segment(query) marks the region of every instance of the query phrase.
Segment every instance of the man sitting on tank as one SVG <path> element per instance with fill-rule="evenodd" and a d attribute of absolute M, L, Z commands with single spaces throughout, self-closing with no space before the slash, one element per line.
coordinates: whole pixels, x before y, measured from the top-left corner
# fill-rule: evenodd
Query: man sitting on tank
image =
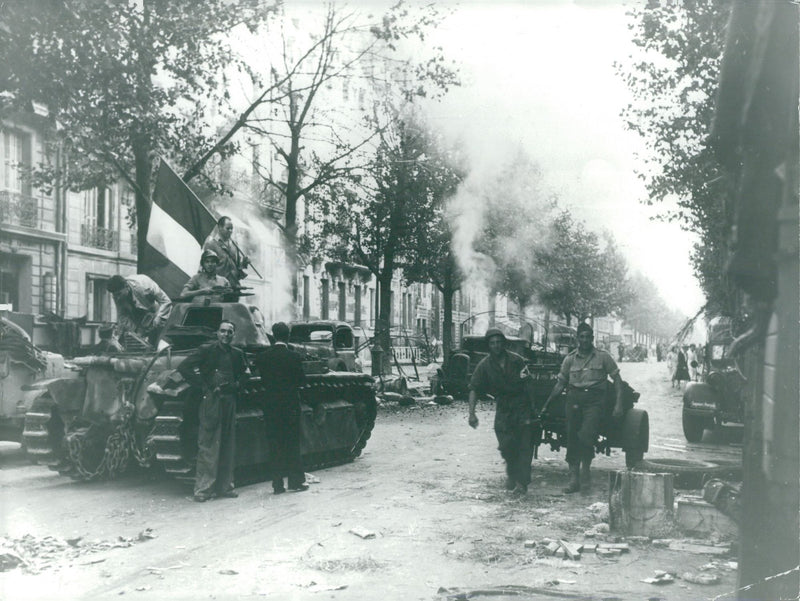
<path fill-rule="evenodd" d="M 209 299 L 213 302 L 218 302 L 224 300 L 224 294 L 231 292 L 231 286 L 227 279 L 216 274 L 219 264 L 219 257 L 216 252 L 210 249 L 203 250 L 201 258 L 201 267 L 197 274 L 193 275 L 188 281 L 182 290 L 180 296 L 181 300 L 187 301 L 199 296 Z"/>
<path fill-rule="evenodd" d="M 155 344 L 162 328 L 170 314 L 172 307 L 171 301 L 165 292 L 150 278 L 142 273 L 126 276 L 114 275 L 107 281 L 106 288 L 112 294 L 117 310 L 118 315 L 115 333 L 118 340 L 122 338 L 126 332 L 131 332 L 136 335 L 147 340 L 151 345 Z"/>

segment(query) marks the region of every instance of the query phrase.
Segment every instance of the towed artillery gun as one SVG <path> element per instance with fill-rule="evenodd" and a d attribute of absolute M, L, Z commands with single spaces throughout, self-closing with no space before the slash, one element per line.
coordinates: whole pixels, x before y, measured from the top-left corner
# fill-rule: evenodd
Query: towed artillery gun
<path fill-rule="evenodd" d="M 566 447 L 566 391 L 557 397 L 547 406 L 547 400 L 555 385 L 564 355 L 574 344 L 574 328 L 557 324 L 550 324 L 557 326 L 552 328 L 551 341 L 557 352 L 538 348 L 525 338 L 506 336 L 508 350 L 521 356 L 526 362 L 526 368 L 520 376 L 525 378 L 525 393 L 537 417 L 533 424 L 533 443 L 536 454 L 539 444 L 548 444 L 554 452 Z M 626 467 L 634 467 L 641 462 L 649 447 L 649 417 L 647 411 L 634 407 L 641 395 L 623 381 L 623 416 L 619 419 L 612 418 L 616 392 L 613 383 L 608 379 L 600 426 L 600 435 L 595 447 L 598 454 L 610 454 L 611 448 L 620 448 L 625 452 Z M 450 356 L 446 369 L 440 370 L 432 387 L 436 393 L 452 394 L 458 398 L 465 398 L 468 393 L 468 385 L 475 368 L 482 358 L 488 355 L 488 343 L 483 335 L 468 335 L 462 337 L 461 348 Z"/>
<path fill-rule="evenodd" d="M 175 477 L 192 477 L 196 457 L 201 391 L 189 385 L 175 369 L 199 345 L 212 341 L 221 320 L 231 320 L 236 326 L 233 344 L 243 350 L 251 367 L 256 354 L 270 345 L 259 310 L 238 302 L 214 302 L 206 300 L 175 304 L 155 349 L 140 345 L 139 352 L 125 352 L 114 355 L 79 357 L 74 361 L 82 370 L 76 379 L 57 378 L 36 382 L 31 388 L 35 399 L 26 415 L 23 436 L 29 457 L 80 480 L 116 477 L 135 463 L 145 467 L 156 464 Z M 307 470 L 351 461 L 360 454 L 372 432 L 377 409 L 371 377 L 362 374 L 330 372 L 322 362 L 310 358 L 304 364 L 309 383 L 301 390 L 301 453 Z M 264 464 L 270 461 L 262 405 L 269 402 L 269 391 L 263 390 L 252 368 L 237 405 L 236 472 L 252 472 L 263 480 L 265 476 Z"/>

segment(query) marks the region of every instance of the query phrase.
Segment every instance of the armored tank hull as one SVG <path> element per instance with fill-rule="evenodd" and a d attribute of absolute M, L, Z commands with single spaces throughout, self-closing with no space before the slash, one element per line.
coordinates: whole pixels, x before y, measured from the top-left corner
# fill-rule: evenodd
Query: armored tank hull
<path fill-rule="evenodd" d="M 244 350 L 250 367 L 256 355 L 270 344 L 252 309 L 238 303 L 205 303 L 201 305 L 176 305 L 161 339 L 169 346 L 161 350 L 111 356 L 80 357 L 74 361 L 82 370 L 78 377 L 44 380 L 34 384 L 28 394 L 34 397 L 25 418 L 23 436 L 29 457 L 74 478 L 88 480 L 116 477 L 135 465 L 145 466 L 158 465 L 175 477 L 192 477 L 197 453 L 198 415 L 201 392 L 184 381 L 176 368 L 196 347 L 212 338 L 215 328 L 222 319 L 232 320 L 237 326 L 234 344 Z M 331 372 L 318 361 L 305 362 L 308 383 L 301 391 L 301 451 L 306 469 L 315 469 L 351 461 L 361 453 L 374 427 L 377 406 L 371 377 L 363 374 Z M 249 376 L 237 403 L 236 470 L 248 471 L 248 479 L 266 478 L 266 466 L 270 458 L 263 406 L 269 403 L 269 391 L 264 391 L 257 376 Z"/>

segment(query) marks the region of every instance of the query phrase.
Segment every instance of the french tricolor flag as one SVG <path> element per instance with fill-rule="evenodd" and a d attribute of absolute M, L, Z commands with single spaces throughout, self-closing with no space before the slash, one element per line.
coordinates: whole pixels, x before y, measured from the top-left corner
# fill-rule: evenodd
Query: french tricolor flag
<path fill-rule="evenodd" d="M 203 244 L 216 225 L 215 217 L 188 187 L 165 160 L 161 159 L 158 169 L 149 214 L 139 225 L 146 233 L 144 244 L 139 247 L 137 272 L 150 276 L 170 298 L 177 298 L 190 276 L 198 271 Z"/>

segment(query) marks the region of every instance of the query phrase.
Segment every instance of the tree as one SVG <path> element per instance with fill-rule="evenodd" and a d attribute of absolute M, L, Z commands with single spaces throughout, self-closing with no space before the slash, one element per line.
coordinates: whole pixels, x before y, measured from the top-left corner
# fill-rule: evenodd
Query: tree
<path fill-rule="evenodd" d="M 379 143 L 366 178 L 351 181 L 350 185 L 329 186 L 328 194 L 312 197 L 313 212 L 323 240 L 327 240 L 326 251 L 337 258 L 366 266 L 378 281 L 376 337 L 386 351 L 391 348 L 390 326 L 391 322 L 391 284 L 396 270 L 402 266 L 414 240 L 413 233 L 419 231 L 433 220 L 433 192 L 440 184 L 424 166 L 431 149 L 430 140 L 424 127 L 420 126 L 409 106 L 396 111 L 389 127 L 379 128 Z"/>
<path fill-rule="evenodd" d="M 536 252 L 536 260 L 543 273 L 543 288 L 538 297 L 545 307 L 563 316 L 569 326 L 572 316 L 581 321 L 592 316 L 608 315 L 620 311 L 628 299 L 626 263 L 609 238 L 605 248 L 601 248 L 597 235 L 587 230 L 582 222 L 576 222 L 568 211 L 563 210 L 552 223 L 549 241 Z"/>
<path fill-rule="evenodd" d="M 665 339 L 672 339 L 677 333 L 686 320 L 685 316 L 667 306 L 661 297 L 655 284 L 647 277 L 638 272 L 633 274 L 630 280 L 631 299 L 628 305 L 622 313 L 625 321 L 639 331 L 646 332 Z"/>
<path fill-rule="evenodd" d="M 130 218 L 146 221 L 149 216 L 152 172 L 156 156 L 169 157 L 192 176 L 203 175 L 206 185 L 219 186 L 209 174 L 189 167 L 199 159 L 203 165 L 213 154 L 225 158 L 238 150 L 230 136 L 218 136 L 213 114 L 229 114 L 227 91 L 232 67 L 246 72 L 245 64 L 234 55 L 226 39 L 237 26 L 255 31 L 274 7 L 259 0 L 210 0 L 199 3 L 183 0 L 164 2 L 156 0 L 92 0 L 77 3 L 37 1 L 5 3 L 0 58 L 8 82 L 5 109 L 17 109 L 33 101 L 48 103 L 53 128 L 52 139 L 62 141 L 69 168 L 63 171 L 60 165 L 39 164 L 31 175 L 37 183 L 46 187 L 59 180 L 74 190 L 109 185 L 121 178 L 135 191 L 136 203 Z M 144 251 L 144 227 L 138 231 L 139 252 Z"/>
<path fill-rule="evenodd" d="M 415 221 L 416 226 L 410 233 L 411 243 L 407 247 L 402 265 L 405 280 L 409 282 L 432 283 L 443 295 L 443 326 L 442 337 L 443 359 L 447 360 L 453 343 L 451 334 L 452 330 L 453 299 L 456 291 L 460 290 L 465 276 L 459 267 L 453 248 L 453 217 L 450 201 L 466 177 L 466 169 L 463 162 L 455 152 L 449 151 L 437 140 L 431 140 L 428 146 L 429 151 L 421 165 L 428 187 L 431 203 L 431 218 L 429 222 Z M 432 132 L 428 131 L 427 135 L 432 138 Z"/>
<path fill-rule="evenodd" d="M 301 35 L 297 32 L 287 33 L 289 19 L 282 13 L 270 25 L 280 36 L 277 58 L 266 65 L 278 96 L 272 102 L 268 114 L 249 119 L 246 125 L 255 144 L 265 141 L 268 148 L 263 157 L 277 157 L 277 164 L 262 160 L 255 161 L 255 165 L 264 183 L 263 195 L 270 203 L 283 205 L 283 222 L 281 226 L 285 234 L 290 262 L 296 267 L 299 229 L 298 212 L 304 198 L 326 194 L 316 193 L 318 188 L 337 189 L 337 180 L 343 182 L 363 169 L 378 131 L 374 121 L 363 121 L 367 114 L 366 92 L 389 86 L 398 69 L 387 70 L 387 64 L 400 66 L 407 72 L 413 72 L 414 84 L 402 88 L 406 100 L 438 93 L 457 83 L 456 71 L 446 65 L 440 49 L 433 49 L 432 57 L 412 63 L 402 58 L 398 48 L 401 42 L 424 39 L 425 32 L 439 21 L 438 13 L 432 5 L 412 12 L 400 1 L 376 22 L 330 3 L 326 8 L 318 33 L 311 34 L 305 51 L 293 46 Z M 355 110 L 325 92 L 340 85 L 355 96 L 360 107 Z M 310 30 L 307 14 L 304 21 L 306 31 Z"/>
<path fill-rule="evenodd" d="M 732 4 L 729 0 L 664 2 L 649 0 L 644 7 L 631 11 L 633 39 L 640 53 L 631 67 L 617 67 L 636 100 L 621 113 L 628 128 L 642 136 L 649 151 L 639 175 L 644 180 L 649 197 L 643 202 L 664 206 L 662 218 L 679 222 L 685 229 L 699 234 L 702 242 L 695 246 L 691 260 L 708 302 L 709 309 L 716 313 L 736 315 L 739 299 L 725 272 L 733 213 L 729 202 L 731 184 L 708 142 L 712 123 L 725 30 Z"/>

